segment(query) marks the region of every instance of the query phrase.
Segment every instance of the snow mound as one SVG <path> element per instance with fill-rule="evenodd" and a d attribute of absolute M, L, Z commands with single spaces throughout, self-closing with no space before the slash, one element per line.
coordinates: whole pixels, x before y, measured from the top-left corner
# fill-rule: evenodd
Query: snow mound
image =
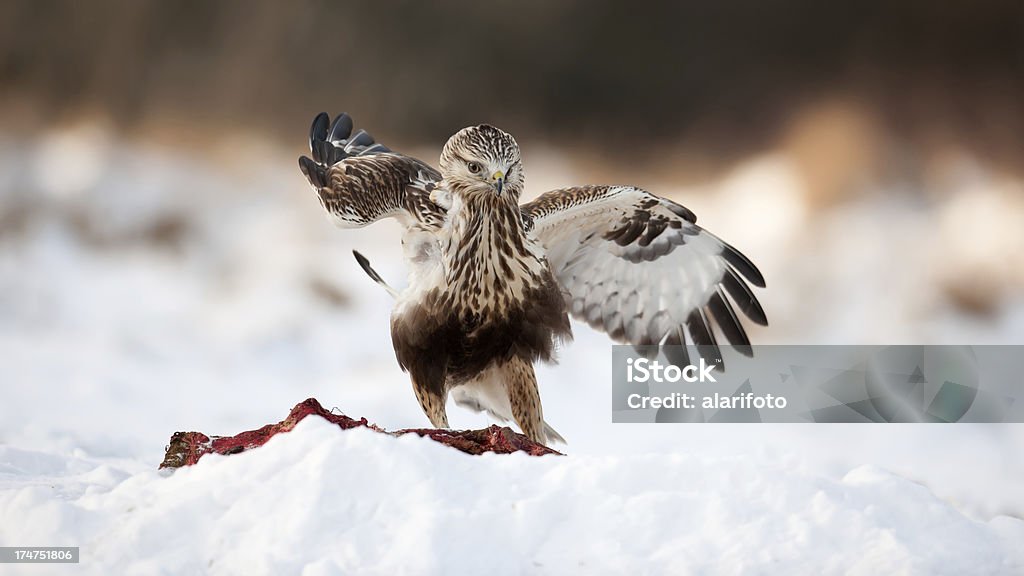
<path fill-rule="evenodd" d="M 104 460 L 44 454 L 0 446 L 0 482 L 10 487 L 0 495 L 0 542 L 81 546 L 82 573 L 337 574 L 586 574 L 619 573 L 1011 574 L 1024 572 L 1024 555 L 1017 544 L 1024 538 L 1024 521 L 1003 517 L 986 522 L 973 521 L 920 485 L 873 467 L 858 467 L 839 480 L 757 459 L 705 452 L 611 456 L 528 456 L 524 454 L 470 456 L 413 434 L 396 438 L 363 429 L 343 430 L 321 419 L 311 417 L 257 449 L 233 456 L 210 455 L 194 466 L 168 472 L 123 469 Z M 22 566 L 24 573 L 68 573 L 66 566 Z"/>

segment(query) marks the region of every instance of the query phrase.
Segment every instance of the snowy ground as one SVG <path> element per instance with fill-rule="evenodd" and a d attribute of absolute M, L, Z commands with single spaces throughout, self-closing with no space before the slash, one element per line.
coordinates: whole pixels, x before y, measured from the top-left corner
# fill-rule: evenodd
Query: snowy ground
<path fill-rule="evenodd" d="M 426 424 L 392 355 L 388 335 L 389 298 L 364 278 L 349 250 L 359 248 L 396 284 L 403 275 L 391 223 L 359 231 L 336 231 L 324 220 L 293 163 L 293 153 L 241 139 L 207 152 L 208 161 L 173 148 L 120 145 L 94 125 L 67 132 L 45 134 L 27 146 L 0 139 L 0 545 L 78 545 L 83 552 L 80 566 L 4 566 L 2 573 L 446 574 L 451 573 L 810 573 L 1011 574 L 1024 572 L 1024 426 L 611 425 L 608 341 L 580 325 L 557 366 L 539 369 L 547 419 L 569 440 L 568 458 L 469 457 L 416 438 L 393 439 L 309 422 L 251 454 L 206 458 L 199 466 L 167 475 L 155 472 L 169 435 L 178 429 L 230 434 L 281 419 L 292 405 L 309 396 L 392 429 Z M 801 203 L 799 187 L 784 157 L 764 156 L 739 167 L 710 191 L 665 189 L 694 209 L 706 225 L 760 263 L 770 286 L 762 295 L 772 326 L 751 334 L 758 342 L 941 343 L 1018 343 L 1024 341 L 1024 299 L 1018 235 L 991 231 L 1001 221 L 1018 222 L 1020 203 L 1002 202 L 1004 186 L 971 180 L 962 194 L 926 201 L 879 193 L 812 216 Z M 957 257 L 971 273 L 1006 290 L 987 317 L 960 312 L 938 289 Z M 530 191 L 586 180 L 558 163 L 526 155 Z M 976 250 L 965 248 L 953 215 L 967 213 L 991 223 Z M 453 427 L 480 427 L 487 420 L 451 407 Z"/>
<path fill-rule="evenodd" d="M 166 477 L 150 469 L 126 470 L 88 457 L 48 458 L 7 448 L 0 455 L 46 478 L 0 494 L 4 516 L 21 520 L 4 524 L 3 541 L 72 542 L 83 547 L 82 568 L 99 573 L 177 573 L 310 574 L 438 574 L 697 573 L 1010 574 L 1024 567 L 1024 522 L 1003 517 L 986 523 L 973 521 L 920 485 L 872 466 L 860 466 L 835 479 L 787 463 L 705 451 L 533 458 L 524 455 L 471 457 L 415 436 L 394 439 L 363 430 L 342 432 L 321 420 L 309 420 L 259 450 L 234 457 L 215 457 Z"/>

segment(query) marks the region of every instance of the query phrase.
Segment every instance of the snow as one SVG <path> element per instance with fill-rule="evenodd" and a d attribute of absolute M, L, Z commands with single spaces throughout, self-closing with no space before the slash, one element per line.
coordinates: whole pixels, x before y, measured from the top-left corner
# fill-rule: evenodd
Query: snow
<path fill-rule="evenodd" d="M 57 498 L 46 485 L 19 486 L 0 495 L 5 517 L 23 520 L 0 528 L 2 541 L 73 542 L 82 547 L 82 567 L 96 574 L 115 566 L 119 573 L 370 574 L 511 574 L 624 573 L 640 568 L 647 573 L 802 573 L 812 564 L 824 573 L 999 574 L 1024 568 L 1024 554 L 1018 545 L 1024 529 L 1020 521 L 977 522 L 967 517 L 923 487 L 872 466 L 858 466 L 840 478 L 828 478 L 780 463 L 726 454 L 693 453 L 534 458 L 523 455 L 471 457 L 415 436 L 392 438 L 364 430 L 343 431 L 313 417 L 258 450 L 229 457 L 207 457 L 199 465 L 165 476 L 153 470 L 130 472 L 77 459 L 66 462 L 7 447 L 0 454 L 5 460 L 41 476 L 66 474 L 65 494 Z"/>
<path fill-rule="evenodd" d="M 575 324 L 576 341 L 561 351 L 559 365 L 538 368 L 546 419 L 568 439 L 567 457 L 470 456 L 410 436 L 398 440 L 358 430 L 343 433 L 313 418 L 254 452 L 209 458 L 172 474 L 156 472 L 166 441 L 177 429 L 229 434 L 277 421 L 310 396 L 391 429 L 426 425 L 405 375 L 396 367 L 387 334 L 390 297 L 363 276 L 349 253 L 355 247 L 393 284 L 404 277 L 394 225 L 388 222 L 358 231 L 335 231 L 319 211 L 292 160 L 297 153 L 241 138 L 223 146 L 223 153 L 115 140 L 101 125 L 42 134 L 26 146 L 0 134 L 0 544 L 81 546 L 82 564 L 3 566 L 2 574 L 1024 573 L 1024 425 L 611 425 L 608 340 Z M 711 190 L 666 190 L 698 212 L 702 223 L 759 262 L 770 287 L 761 292 L 772 326 L 751 334 L 758 342 L 1017 343 L 1024 337 L 1024 290 L 1014 283 L 1024 267 L 981 265 L 1006 291 L 989 317 L 972 316 L 953 306 L 940 290 L 951 266 L 943 258 L 974 258 L 948 221 L 955 210 L 992 214 L 993 199 L 1007 193 L 1001 181 L 988 192 L 920 202 L 878 193 L 814 214 L 801 201 L 800 185 L 785 157 L 771 154 L 738 167 Z M 528 164 L 531 191 L 582 179 L 553 162 Z M 1012 260 L 1019 233 L 985 230 L 985 253 Z M 482 427 L 487 419 L 451 406 L 453 427 Z M 161 222 L 180 221 L 180 234 L 163 239 L 153 232 Z M 44 158 L 60 157 L 71 179 L 54 178 Z M 1007 211 L 995 224 L 1011 226 L 1020 203 L 995 201 Z M 329 286 L 341 299 L 334 302 L 314 286 Z"/>

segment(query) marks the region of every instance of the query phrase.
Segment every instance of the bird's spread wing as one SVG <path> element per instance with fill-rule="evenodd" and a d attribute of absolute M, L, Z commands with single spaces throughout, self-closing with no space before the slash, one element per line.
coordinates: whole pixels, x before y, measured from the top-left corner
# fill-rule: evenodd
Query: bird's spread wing
<path fill-rule="evenodd" d="M 353 122 L 347 114 L 340 114 L 332 123 L 325 112 L 315 118 L 311 127 L 309 141 L 312 158 L 304 156 L 299 158 L 300 168 L 317 191 L 321 203 L 337 225 L 344 227 L 360 227 L 386 217 L 396 217 L 407 227 L 417 225 L 432 229 L 441 225 L 446 211 L 431 200 L 430 195 L 441 179 L 440 174 L 428 164 L 411 157 L 395 153 L 377 142 L 363 130 L 352 135 Z"/>
<path fill-rule="evenodd" d="M 766 315 L 747 283 L 764 288 L 764 278 L 751 261 L 733 247 L 696 225 L 696 215 L 681 205 L 634 187 L 589 186 L 548 192 L 522 207 L 524 221 L 546 248 L 551 269 L 567 294 L 566 298 L 573 316 L 608 334 L 617 341 L 638 345 L 664 344 L 668 345 L 695 344 L 703 357 L 722 359 L 711 319 L 730 343 L 749 356 L 749 340 L 732 303 L 754 322 L 767 326 Z"/>

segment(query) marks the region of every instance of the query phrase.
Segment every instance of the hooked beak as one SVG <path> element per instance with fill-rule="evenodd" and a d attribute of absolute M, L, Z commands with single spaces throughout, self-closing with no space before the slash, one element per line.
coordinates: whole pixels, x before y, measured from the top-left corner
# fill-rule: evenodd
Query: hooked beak
<path fill-rule="evenodd" d="M 496 193 L 500 195 L 502 193 L 504 184 L 504 173 L 500 171 L 496 171 L 492 176 L 492 185 L 496 188 Z"/>

